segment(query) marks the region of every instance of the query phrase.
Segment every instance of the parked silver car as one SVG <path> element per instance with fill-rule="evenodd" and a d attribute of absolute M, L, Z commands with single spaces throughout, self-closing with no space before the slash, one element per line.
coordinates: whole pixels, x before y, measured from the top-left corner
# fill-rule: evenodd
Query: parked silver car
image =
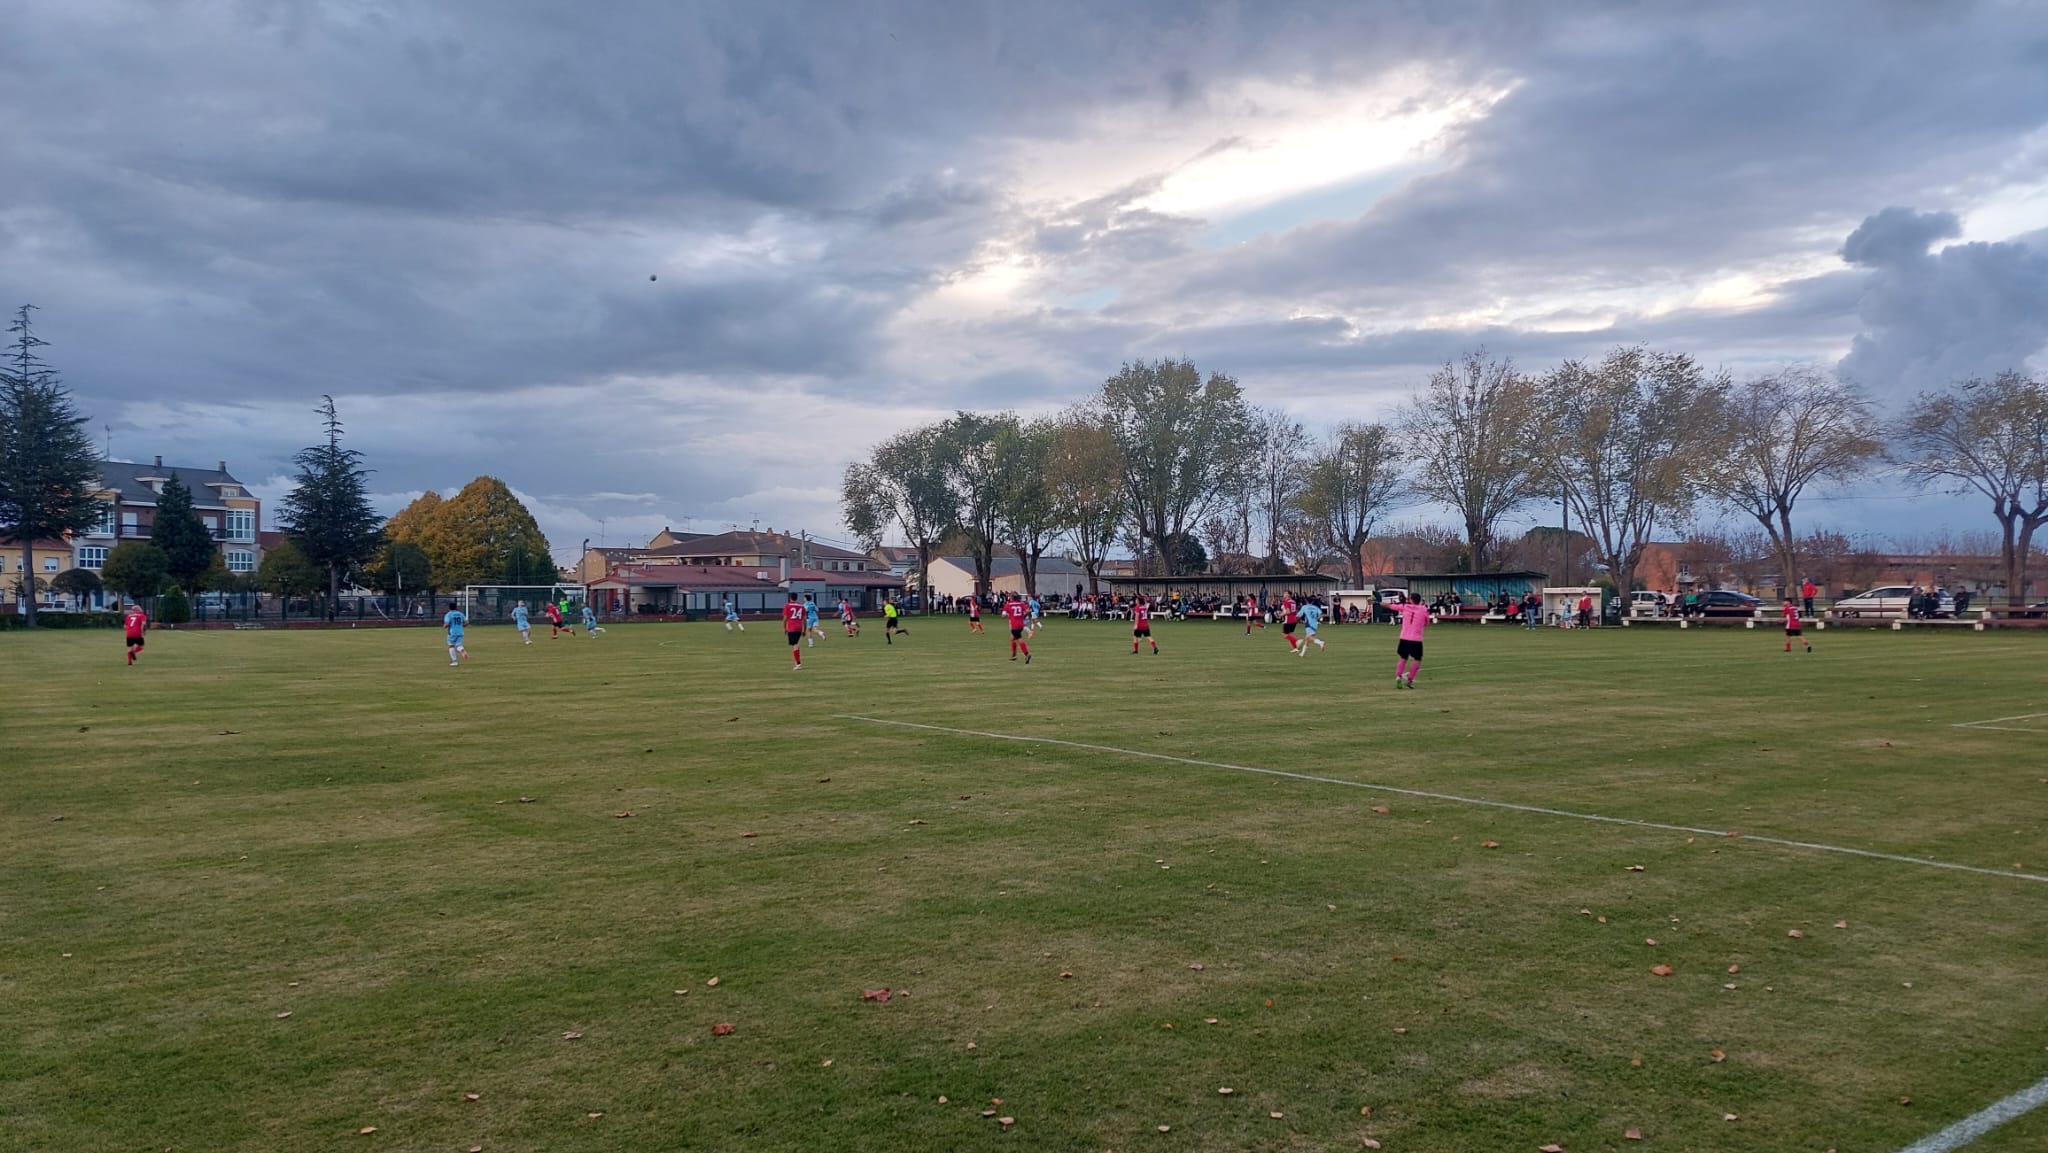
<path fill-rule="evenodd" d="M 1884 586 L 1836 601 L 1833 606 L 1834 614 L 1843 617 L 1906 617 L 1911 610 L 1913 590 L 1910 586 Z M 1938 596 L 1936 617 L 1952 617 L 1955 612 L 1954 596 L 1942 591 Z"/>

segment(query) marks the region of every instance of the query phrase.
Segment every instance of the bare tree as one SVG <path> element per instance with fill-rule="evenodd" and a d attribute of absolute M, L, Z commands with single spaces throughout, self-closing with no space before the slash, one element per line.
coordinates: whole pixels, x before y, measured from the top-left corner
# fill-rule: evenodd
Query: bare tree
<path fill-rule="evenodd" d="M 1321 544 L 1342 557 L 1351 587 L 1361 587 L 1365 579 L 1363 549 L 1379 522 L 1406 490 L 1400 455 L 1386 425 L 1349 423 L 1340 425 L 1310 459 L 1298 504 L 1302 513 L 1320 535 Z"/>
<path fill-rule="evenodd" d="M 958 503 L 948 481 L 947 441 L 941 424 L 933 424 L 901 433 L 877 446 L 869 461 L 850 463 L 843 478 L 842 503 L 845 524 L 865 548 L 877 548 L 893 526 L 919 554 L 919 585 L 925 610 L 930 611 L 929 570 L 934 546 L 958 524 Z"/>
<path fill-rule="evenodd" d="M 1127 523 L 1123 463 L 1114 437 L 1096 414 L 1086 408 L 1074 408 L 1056 418 L 1047 466 L 1048 481 L 1077 558 L 1086 573 L 1090 594 L 1099 592 L 1100 572 L 1107 553 Z"/>
<path fill-rule="evenodd" d="M 1473 571 L 1484 571 L 1496 561 L 1496 531 L 1501 518 L 1531 497 L 1536 476 L 1529 432 L 1537 408 L 1534 384 L 1516 373 L 1510 359 L 1492 359 L 1481 349 L 1436 370 L 1421 393 L 1406 406 L 1400 424 L 1402 434 L 1422 459 L 1413 484 L 1417 492 L 1458 512 L 1464 525 Z"/>
<path fill-rule="evenodd" d="M 1539 444 L 1546 471 L 1561 485 L 1582 529 L 1591 537 L 1617 591 L 1631 590 L 1635 569 L 1658 524 L 1684 516 L 1698 493 L 1703 453 L 1712 446 L 1715 429 L 1711 419 L 1727 386 L 1725 378 L 1708 376 L 1689 356 L 1630 347 L 1613 350 L 1596 364 L 1568 360 L 1545 377 L 1546 418 Z"/>
<path fill-rule="evenodd" d="M 1246 443 L 1246 466 L 1242 480 L 1253 511 L 1266 533 L 1259 567 L 1266 572 L 1281 572 L 1281 541 L 1287 521 L 1303 488 L 1311 440 L 1302 425 L 1280 410 L 1260 408 L 1251 410 L 1250 434 Z"/>
<path fill-rule="evenodd" d="M 1105 383 L 1098 401 L 1102 417 L 1116 443 L 1123 466 L 1128 510 L 1147 545 L 1160 556 L 1168 575 L 1183 575 L 1202 550 L 1190 534 L 1220 495 L 1228 489 L 1241 456 L 1248 425 L 1247 410 L 1236 380 L 1214 372 L 1205 381 L 1190 360 L 1128 363 Z"/>
<path fill-rule="evenodd" d="M 2035 531 L 2048 521 L 2048 386 L 2014 372 L 2006 372 L 1989 381 L 1973 378 L 1942 392 L 1923 393 L 1911 403 L 1895 430 L 1896 454 L 1909 475 L 1924 485 L 1940 486 L 1957 493 L 1976 492 L 1990 499 L 2001 533 L 1999 543 L 2009 603 L 2025 603 L 2027 560 Z"/>
<path fill-rule="evenodd" d="M 1722 408 L 1721 450 L 1708 466 L 1707 486 L 1722 502 L 1756 520 L 1767 535 L 1775 555 L 1780 592 L 1795 586 L 1799 578 L 1799 539 L 1792 528 L 1792 510 L 1802 494 L 1815 483 L 1846 481 L 1865 469 L 1884 452 L 1875 415 L 1866 399 L 1856 390 L 1808 366 L 1796 366 L 1743 381 L 1731 389 Z"/>

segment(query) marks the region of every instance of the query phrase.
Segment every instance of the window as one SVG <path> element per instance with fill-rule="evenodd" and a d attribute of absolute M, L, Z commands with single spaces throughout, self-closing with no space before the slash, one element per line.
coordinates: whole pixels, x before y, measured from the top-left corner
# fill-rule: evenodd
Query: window
<path fill-rule="evenodd" d="M 55 557 L 45 557 L 43 563 L 43 571 L 53 573 L 59 571 L 59 559 Z"/>
<path fill-rule="evenodd" d="M 112 502 L 102 502 L 100 508 L 100 518 L 88 531 L 94 535 L 112 535 L 116 530 L 116 508 Z"/>
<path fill-rule="evenodd" d="M 139 529 L 138 514 L 132 511 L 125 511 L 120 514 L 122 536 L 135 536 L 140 535 Z"/>
<path fill-rule="evenodd" d="M 108 549 L 102 546 L 82 546 L 78 551 L 78 568 L 96 571 L 102 569 L 106 560 Z"/>
<path fill-rule="evenodd" d="M 253 541 L 255 537 L 255 509 L 231 509 L 226 512 L 227 538 L 233 541 Z"/>
<path fill-rule="evenodd" d="M 250 573 L 256 571 L 255 553 L 251 550 L 241 549 L 231 549 L 226 551 L 226 566 L 229 571 L 236 573 Z"/>
<path fill-rule="evenodd" d="M 211 537 L 216 540 L 221 539 L 221 521 L 219 517 L 213 514 L 206 514 L 200 518 Z"/>

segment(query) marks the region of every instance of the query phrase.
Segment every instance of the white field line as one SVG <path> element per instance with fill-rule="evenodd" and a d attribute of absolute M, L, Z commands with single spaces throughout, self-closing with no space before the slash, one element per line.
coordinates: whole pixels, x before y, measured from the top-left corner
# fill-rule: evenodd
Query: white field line
<path fill-rule="evenodd" d="M 2022 721 L 2048 717 L 2048 713 L 2035 713 L 1986 719 L 1979 721 L 1953 723 L 1951 727 L 1962 727 L 2015 732 L 2048 733 L 2048 729 L 2032 727 L 2008 725 L 2003 722 Z"/>
<path fill-rule="evenodd" d="M 1947 1153 L 1971 1143 L 1999 1126 L 2011 1121 L 2048 1102 L 2048 1079 L 2045 1079 L 1902 1149 L 1899 1153 Z"/>
<path fill-rule="evenodd" d="M 835 719 L 995 740 L 1047 745 L 1325 784 L 1343 786 L 1410 797 L 1607 824 L 1716 837 L 1737 836 L 1729 831 L 1641 820 L 1458 795 L 1267 768 L 1181 757 L 1167 754 L 1046 737 L 991 732 L 840 713 Z M 1742 841 L 1860 857 L 1960 872 L 2048 884 L 2048 875 L 1967 865 L 1864 849 L 1745 833 L 1738 836 Z"/>

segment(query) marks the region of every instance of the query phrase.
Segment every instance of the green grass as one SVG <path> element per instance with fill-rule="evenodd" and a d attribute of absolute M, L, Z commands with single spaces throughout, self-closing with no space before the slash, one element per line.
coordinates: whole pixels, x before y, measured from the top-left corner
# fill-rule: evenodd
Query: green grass
<path fill-rule="evenodd" d="M 8 634 L 0 652 L 0 1149 L 43 1150 L 1324 1150 L 1379 1140 L 1386 1150 L 1893 1150 L 2048 1075 L 2047 884 L 1712 837 L 1520 813 L 1113 754 L 849 722 L 840 713 L 1089 742 L 1352 780 L 2048 873 L 2048 735 L 1951 728 L 1953 722 L 2048 710 L 2048 636 L 1827 632 L 1792 658 L 1768 632 L 1434 628 L 1421 690 L 1395 692 L 1389 629 L 1334 628 L 1330 651 L 1290 660 L 1277 631 L 1162 623 L 1163 656 L 1130 656 L 1123 626 L 1053 623 L 1028 668 L 952 619 L 913 622 L 904 641 L 831 636 L 795 674 L 773 624 L 615 627 L 606 637 L 518 646 L 508 628 L 474 630 L 470 663 L 449 669 L 434 631 L 157 633 L 133 670 L 109 633 Z M 2048 1148 L 2046 1110 L 2003 1127 L 1973 1150 Z"/>

